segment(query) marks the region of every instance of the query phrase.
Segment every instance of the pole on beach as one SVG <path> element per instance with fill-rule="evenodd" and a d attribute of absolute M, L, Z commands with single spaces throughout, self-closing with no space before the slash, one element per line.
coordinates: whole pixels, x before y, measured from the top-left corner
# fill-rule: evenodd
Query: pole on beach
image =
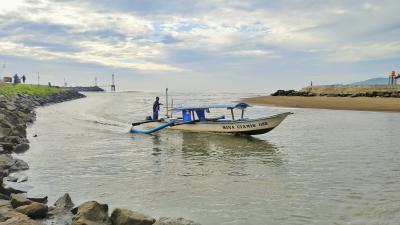
<path fill-rule="evenodd" d="M 112 81 L 111 88 L 111 92 L 115 92 L 115 76 L 116 75 L 112 74 Z"/>
<path fill-rule="evenodd" d="M 174 106 L 174 101 L 172 98 L 171 103 L 171 107 L 170 114 L 170 118 L 174 117 L 173 116 L 173 110 L 172 110 Z"/>
<path fill-rule="evenodd" d="M 166 114 L 165 114 L 168 118 L 169 113 L 168 112 L 169 107 L 168 104 L 168 88 L 166 88 Z"/>

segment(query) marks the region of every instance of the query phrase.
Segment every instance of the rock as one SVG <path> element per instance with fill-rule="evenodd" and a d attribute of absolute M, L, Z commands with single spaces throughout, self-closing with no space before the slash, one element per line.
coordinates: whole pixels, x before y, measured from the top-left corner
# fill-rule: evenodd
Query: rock
<path fill-rule="evenodd" d="M 16 208 L 16 211 L 24 214 L 31 218 L 35 219 L 39 219 L 43 218 L 47 216 L 48 206 L 42 203 L 32 202 L 31 204 L 22 206 Z"/>
<path fill-rule="evenodd" d="M 17 194 L 22 193 L 26 193 L 34 187 L 31 186 L 23 183 L 19 183 L 5 181 L 3 187 L 0 187 L 0 193 L 7 194 L 5 195 L 10 195 L 13 193 Z"/>
<path fill-rule="evenodd" d="M 6 180 L 12 182 L 17 182 L 18 178 L 16 175 L 8 175 L 10 176 L 6 177 Z"/>
<path fill-rule="evenodd" d="M 13 165 L 14 165 L 15 161 L 14 160 L 11 156 L 12 155 L 6 154 L 0 154 L 0 168 L 4 169 L 8 169 L 9 168 Z"/>
<path fill-rule="evenodd" d="M 54 205 L 56 208 L 60 208 L 71 209 L 74 205 L 74 204 L 71 199 L 70 195 L 67 193 L 66 192 L 63 196 L 56 200 L 56 203 L 55 201 Z"/>
<path fill-rule="evenodd" d="M 0 193 L 5 195 L 9 196 L 14 193 L 15 194 L 26 193 L 26 191 L 16 189 L 13 187 L 5 186 L 7 187 L 0 186 Z"/>
<path fill-rule="evenodd" d="M 113 225 L 150 225 L 154 224 L 155 220 L 155 219 L 148 216 L 144 214 L 126 209 L 117 208 L 112 212 L 111 216 L 111 220 Z"/>
<path fill-rule="evenodd" d="M 26 175 L 22 175 L 18 178 L 17 183 L 19 183 L 24 182 L 28 180 L 28 177 Z"/>
<path fill-rule="evenodd" d="M 42 196 L 28 196 L 27 199 L 32 201 L 33 202 L 43 203 L 47 203 L 48 197 L 49 196 L 45 196 L 46 195 Z"/>
<path fill-rule="evenodd" d="M 97 225 L 111 225 L 110 221 L 108 217 L 108 205 L 106 204 L 101 204 L 95 201 L 89 201 L 80 205 L 72 210 L 73 214 L 75 214 L 72 219 L 72 225 L 85 225 L 83 224 L 92 225 L 90 224 Z"/>
<path fill-rule="evenodd" d="M 0 193 L 0 200 L 10 200 L 10 197 L 7 195 Z"/>
<path fill-rule="evenodd" d="M 4 219 L 6 219 L 4 222 L 0 223 L 2 225 L 41 225 L 43 224 L 39 222 L 29 218 L 29 217 L 21 213 L 17 212 L 12 212 L 14 213 L 9 213 L 7 217 Z"/>
<path fill-rule="evenodd" d="M 15 111 L 16 110 L 16 106 L 11 104 L 7 104 L 6 107 L 7 110 L 10 111 Z"/>
<path fill-rule="evenodd" d="M 15 145 L 11 143 L 0 143 L 2 144 L 3 152 L 5 152 L 9 153 L 13 151 L 15 147 Z"/>
<path fill-rule="evenodd" d="M 200 225 L 200 224 L 193 221 L 182 218 L 175 218 L 161 217 L 157 222 L 152 225 Z"/>
<path fill-rule="evenodd" d="M 27 163 L 20 159 L 15 159 L 14 164 L 8 169 L 12 172 L 13 171 L 18 171 L 25 170 L 29 169 L 29 165 Z"/>
<path fill-rule="evenodd" d="M 5 179 L 10 182 L 15 182 L 20 183 L 28 180 L 28 178 L 25 174 L 19 173 L 15 173 L 11 174 Z"/>
<path fill-rule="evenodd" d="M 13 208 L 16 208 L 22 206 L 31 204 L 33 202 L 28 199 L 27 198 L 24 194 L 11 194 L 11 206 L 12 204 Z"/>
<path fill-rule="evenodd" d="M 54 224 L 67 225 L 71 224 L 72 219 L 73 215 L 70 209 L 72 208 L 74 204 L 73 203 L 69 195 L 69 194 L 66 193 L 61 197 L 54 203 L 55 207 L 51 207 L 49 210 L 48 214 L 49 218 L 47 219 L 46 224 Z"/>
<path fill-rule="evenodd" d="M 16 153 L 22 153 L 28 150 L 30 146 L 28 146 L 30 145 L 26 143 L 23 143 L 16 145 L 14 151 Z"/>
<path fill-rule="evenodd" d="M 6 137 L 11 133 L 11 129 L 9 128 L 1 127 L 0 125 L 0 140 L 2 140 Z"/>
<path fill-rule="evenodd" d="M 22 142 L 22 138 L 18 136 L 9 136 L 5 138 L 4 137 L 4 141 L 10 143 L 15 144 L 15 145 L 20 143 Z"/>

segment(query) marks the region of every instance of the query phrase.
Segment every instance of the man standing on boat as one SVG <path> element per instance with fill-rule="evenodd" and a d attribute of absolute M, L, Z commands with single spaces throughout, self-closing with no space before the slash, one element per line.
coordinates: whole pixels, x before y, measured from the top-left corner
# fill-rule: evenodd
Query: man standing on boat
<path fill-rule="evenodd" d="M 159 97 L 156 97 L 156 101 L 153 104 L 153 120 L 158 120 L 158 112 L 160 109 L 160 105 L 162 105 L 159 101 Z"/>

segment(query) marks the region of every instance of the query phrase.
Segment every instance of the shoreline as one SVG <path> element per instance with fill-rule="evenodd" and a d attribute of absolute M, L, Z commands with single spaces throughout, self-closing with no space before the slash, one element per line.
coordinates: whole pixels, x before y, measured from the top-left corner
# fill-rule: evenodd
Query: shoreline
<path fill-rule="evenodd" d="M 312 96 L 308 97 L 298 96 L 257 96 L 259 97 L 244 98 L 243 100 L 249 103 L 257 105 L 266 105 L 282 107 L 301 108 L 325 109 L 336 110 L 348 110 L 363 111 L 386 112 L 400 112 L 400 98 L 362 97 L 330 97 Z"/>
<path fill-rule="evenodd" d="M 31 196 L 27 190 L 24 190 L 24 184 L 29 178 L 21 172 L 29 169 L 29 165 L 22 160 L 12 157 L 16 153 L 25 153 L 29 148 L 29 142 L 26 131 L 27 126 L 32 125 L 36 118 L 35 108 L 41 106 L 69 101 L 86 97 L 85 95 L 73 90 L 70 90 L 44 96 L 35 96 L 23 94 L 18 94 L 14 96 L 6 96 L 0 95 L 0 210 L 0 224 L 17 225 L 64 224 L 72 225 L 89 224 L 119 225 L 128 224 L 163 225 L 201 225 L 193 221 L 182 218 L 161 217 L 157 219 L 142 213 L 122 208 L 114 208 L 110 215 L 109 209 L 107 204 L 102 204 L 96 201 L 86 201 L 76 207 L 67 193 L 57 199 L 54 205 L 47 205 L 47 197 L 44 192 L 42 196 Z"/>

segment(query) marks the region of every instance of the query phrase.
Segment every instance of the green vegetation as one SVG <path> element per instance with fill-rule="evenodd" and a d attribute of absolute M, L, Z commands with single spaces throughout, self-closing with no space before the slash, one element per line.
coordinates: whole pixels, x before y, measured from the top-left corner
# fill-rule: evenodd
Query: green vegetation
<path fill-rule="evenodd" d="M 25 94 L 33 96 L 46 96 L 52 94 L 58 93 L 62 91 L 62 89 L 54 87 L 51 87 L 39 85 L 31 85 L 19 84 L 15 85 L 9 84 L 1 84 L 0 82 L 0 95 L 9 96 L 14 96 L 17 94 Z"/>

